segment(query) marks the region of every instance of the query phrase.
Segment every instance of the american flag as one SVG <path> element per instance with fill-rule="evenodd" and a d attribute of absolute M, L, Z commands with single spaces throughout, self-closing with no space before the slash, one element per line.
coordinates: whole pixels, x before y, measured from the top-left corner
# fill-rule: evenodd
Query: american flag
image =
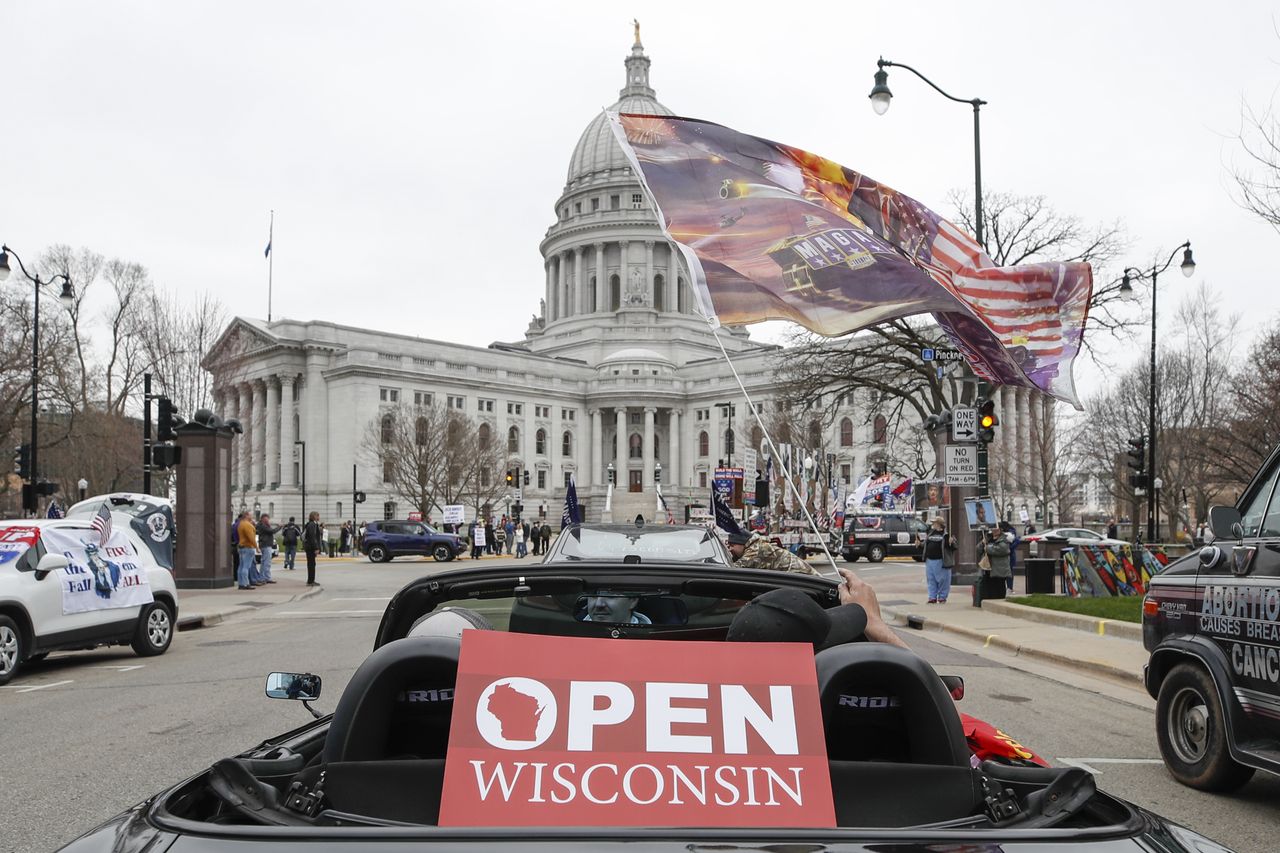
<path fill-rule="evenodd" d="M 100 506 L 91 523 L 91 527 L 100 534 L 100 544 L 105 544 L 109 539 L 112 534 L 112 516 L 109 508 L 105 503 Z"/>
<path fill-rule="evenodd" d="M 59 519 L 64 517 L 64 513 L 59 505 L 56 501 L 51 501 L 48 507 L 46 517 L 53 519 Z"/>

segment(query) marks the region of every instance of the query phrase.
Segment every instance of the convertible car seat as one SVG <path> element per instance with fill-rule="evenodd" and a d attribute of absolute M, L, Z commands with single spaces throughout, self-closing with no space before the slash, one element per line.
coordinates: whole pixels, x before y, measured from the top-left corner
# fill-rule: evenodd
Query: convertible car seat
<path fill-rule="evenodd" d="M 449 637 L 410 637 L 390 642 L 373 652 L 352 676 L 334 712 L 324 747 L 325 795 L 329 806 L 339 811 L 410 823 L 433 824 L 437 822 L 461 640 Z"/>
<path fill-rule="evenodd" d="M 953 700 L 933 668 L 912 652 L 876 642 L 839 645 L 816 654 L 817 679 L 838 825 L 845 826 L 912 826 L 961 818 L 981 813 L 982 793 Z"/>

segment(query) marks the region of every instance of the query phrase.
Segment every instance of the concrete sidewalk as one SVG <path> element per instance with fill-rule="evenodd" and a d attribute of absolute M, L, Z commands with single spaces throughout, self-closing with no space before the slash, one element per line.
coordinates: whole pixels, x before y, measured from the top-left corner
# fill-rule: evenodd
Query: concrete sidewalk
<path fill-rule="evenodd" d="M 1150 658 L 1141 641 L 1141 626 L 1018 605 L 1006 601 L 987 601 L 980 609 L 972 606 L 972 587 L 955 585 L 946 604 L 927 604 L 923 579 L 881 576 L 868 573 L 862 575 L 876 590 L 885 619 L 900 626 L 945 632 L 1021 656 L 1116 680 L 1129 686 L 1142 686 L 1142 668 Z"/>

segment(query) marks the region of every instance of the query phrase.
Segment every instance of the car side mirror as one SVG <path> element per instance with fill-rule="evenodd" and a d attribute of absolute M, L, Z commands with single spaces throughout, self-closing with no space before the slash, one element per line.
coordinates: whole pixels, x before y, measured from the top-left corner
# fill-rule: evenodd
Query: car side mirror
<path fill-rule="evenodd" d="M 953 675 L 941 675 L 940 678 L 954 700 L 958 701 L 963 699 L 965 692 L 964 681 L 961 676 Z"/>
<path fill-rule="evenodd" d="M 62 569 L 66 569 L 70 565 L 70 561 L 65 555 L 57 553 L 50 552 L 41 557 L 35 570 L 35 579 L 42 580 L 52 572 Z"/>
<path fill-rule="evenodd" d="M 1229 539 L 1240 540 L 1244 538 L 1244 530 L 1242 524 L 1242 518 L 1238 510 L 1232 506 L 1212 506 L 1209 511 L 1209 526 L 1214 535 L 1215 539 Z"/>
<path fill-rule="evenodd" d="M 320 676 L 308 673 L 295 673 L 273 672 L 268 675 L 266 682 L 266 696 L 275 699 L 288 699 L 306 701 L 312 701 L 318 699 L 321 693 L 321 687 L 322 681 Z"/>

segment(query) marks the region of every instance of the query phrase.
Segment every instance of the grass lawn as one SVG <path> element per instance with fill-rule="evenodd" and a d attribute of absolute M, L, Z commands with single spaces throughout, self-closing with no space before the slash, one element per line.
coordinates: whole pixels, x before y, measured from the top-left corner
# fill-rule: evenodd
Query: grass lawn
<path fill-rule="evenodd" d="M 1029 596 L 1011 597 L 1007 599 L 1013 603 L 1081 614 L 1106 619 L 1136 623 L 1141 623 L 1143 596 L 1094 597 L 1076 598 L 1039 594 Z"/>

